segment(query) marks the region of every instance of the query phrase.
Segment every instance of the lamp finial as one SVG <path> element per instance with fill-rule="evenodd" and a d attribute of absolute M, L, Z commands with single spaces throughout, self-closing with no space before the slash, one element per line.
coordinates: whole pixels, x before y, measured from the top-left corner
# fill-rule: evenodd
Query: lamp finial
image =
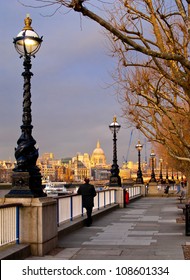
<path fill-rule="evenodd" d="M 29 14 L 27 14 L 25 19 L 24 20 L 25 25 L 23 29 L 24 30 L 33 30 L 32 26 L 31 28 L 32 19 L 31 19 Z"/>

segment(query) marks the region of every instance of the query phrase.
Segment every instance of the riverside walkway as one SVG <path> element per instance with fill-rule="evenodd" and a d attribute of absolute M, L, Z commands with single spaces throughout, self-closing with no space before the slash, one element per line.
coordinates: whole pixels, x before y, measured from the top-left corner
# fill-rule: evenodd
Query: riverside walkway
<path fill-rule="evenodd" d="M 183 245 L 190 245 L 190 236 L 185 236 L 185 223 L 176 223 L 176 219 L 182 215 L 182 210 L 177 208 L 178 203 L 176 197 L 146 197 L 137 200 L 131 203 L 125 208 L 119 208 L 94 220 L 92 227 L 83 227 L 71 232 L 66 235 L 59 234 L 58 247 L 48 254 L 42 257 L 37 257 L 33 256 L 26 258 L 32 260 L 42 259 L 47 260 L 104 260 L 184 260 Z"/>

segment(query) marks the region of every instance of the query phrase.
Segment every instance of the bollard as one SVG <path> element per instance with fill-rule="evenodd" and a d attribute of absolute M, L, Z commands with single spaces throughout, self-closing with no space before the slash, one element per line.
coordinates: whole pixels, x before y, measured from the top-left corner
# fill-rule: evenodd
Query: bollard
<path fill-rule="evenodd" d="M 125 189 L 124 192 L 124 207 L 126 207 L 126 206 L 129 202 L 129 194 L 128 190 Z"/>

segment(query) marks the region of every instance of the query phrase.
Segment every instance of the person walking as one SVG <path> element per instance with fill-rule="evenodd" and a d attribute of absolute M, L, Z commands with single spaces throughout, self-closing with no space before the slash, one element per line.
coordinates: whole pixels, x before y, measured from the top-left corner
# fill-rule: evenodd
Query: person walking
<path fill-rule="evenodd" d="M 177 179 L 175 185 L 177 189 L 176 195 L 177 194 L 179 194 L 181 190 L 180 182 L 179 179 Z"/>
<path fill-rule="evenodd" d="M 166 193 L 169 198 L 169 191 L 170 185 L 169 184 L 165 187 L 164 191 L 165 195 Z"/>
<path fill-rule="evenodd" d="M 94 204 L 94 198 L 96 195 L 96 191 L 93 185 L 89 183 L 91 181 L 87 178 L 85 178 L 84 181 L 85 183 L 80 186 L 77 192 L 80 195 L 82 195 L 82 207 L 84 207 L 86 209 L 87 213 L 87 226 L 90 226 L 92 223 L 92 211 Z"/>

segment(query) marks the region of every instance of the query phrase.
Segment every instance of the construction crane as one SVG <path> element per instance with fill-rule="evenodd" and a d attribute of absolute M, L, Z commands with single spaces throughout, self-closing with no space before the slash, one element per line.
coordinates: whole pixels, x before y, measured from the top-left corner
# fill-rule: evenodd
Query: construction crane
<path fill-rule="evenodd" d="M 126 157 L 123 156 L 124 162 L 127 163 L 128 162 L 128 158 L 130 150 L 131 143 L 132 141 L 133 129 L 132 129 L 130 134 L 130 138 L 128 148 Z"/>
<path fill-rule="evenodd" d="M 147 144 L 146 146 L 147 142 L 147 139 L 145 137 L 144 141 L 145 155 L 145 164 L 147 164 Z"/>

